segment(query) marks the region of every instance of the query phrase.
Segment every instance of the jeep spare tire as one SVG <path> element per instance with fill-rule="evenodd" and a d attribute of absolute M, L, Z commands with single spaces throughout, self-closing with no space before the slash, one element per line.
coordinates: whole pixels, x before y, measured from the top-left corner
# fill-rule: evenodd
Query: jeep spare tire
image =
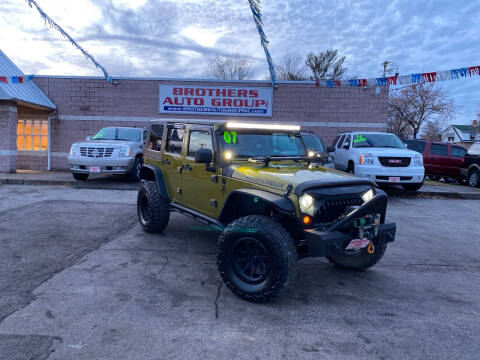
<path fill-rule="evenodd" d="M 254 302 L 266 302 L 277 296 L 292 283 L 296 275 L 297 253 L 292 239 L 287 231 L 277 222 L 266 216 L 254 215 L 237 219 L 225 228 L 219 239 L 217 249 L 217 262 L 222 279 L 228 288 L 240 298 Z"/>
<path fill-rule="evenodd" d="M 144 231 L 152 233 L 158 233 L 163 231 L 166 227 L 168 225 L 170 213 L 170 202 L 162 197 L 155 182 L 146 181 L 142 181 L 137 197 L 137 212 L 140 223 Z"/>

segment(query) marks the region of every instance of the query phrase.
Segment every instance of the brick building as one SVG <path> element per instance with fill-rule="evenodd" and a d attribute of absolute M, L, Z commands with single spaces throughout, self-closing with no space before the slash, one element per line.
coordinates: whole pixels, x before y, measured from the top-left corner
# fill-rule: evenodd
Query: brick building
<path fill-rule="evenodd" d="M 334 88 L 316 87 L 314 82 L 280 82 L 275 90 L 268 81 L 227 81 L 147 78 L 115 78 L 115 84 L 109 83 L 98 77 L 36 76 L 29 84 L 0 84 L 0 172 L 10 172 L 19 169 L 68 169 L 67 159 L 71 143 L 83 140 L 105 126 L 146 126 L 151 118 L 204 118 L 209 116 L 219 120 L 264 121 L 279 123 L 284 122 L 300 124 L 304 129 L 318 133 L 328 145 L 336 134 L 347 130 L 386 131 L 388 88 L 381 88 L 380 93 L 375 87 L 359 88 L 340 87 Z M 233 89 L 234 94 L 246 93 L 252 89 L 269 91 L 271 95 L 268 116 L 255 114 L 248 116 L 233 113 L 223 115 L 162 113 L 161 89 L 173 86 L 197 88 Z M 19 91 L 26 85 L 36 87 L 34 100 L 28 98 L 1 96 L 7 85 Z M 0 50 L 0 56 L 5 58 L 0 64 L 0 75 L 21 75 L 20 71 L 12 64 L 10 73 L 6 73 L 5 64 L 10 61 Z M 45 96 L 44 103 L 38 100 Z"/>

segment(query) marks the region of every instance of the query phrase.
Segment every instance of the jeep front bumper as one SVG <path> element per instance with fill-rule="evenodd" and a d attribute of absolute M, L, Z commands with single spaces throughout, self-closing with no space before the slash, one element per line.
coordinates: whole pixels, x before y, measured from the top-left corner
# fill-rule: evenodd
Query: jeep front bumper
<path fill-rule="evenodd" d="M 350 241 L 359 237 L 359 232 L 375 244 L 394 242 L 396 230 L 396 223 L 384 224 L 385 215 L 387 198 L 385 194 L 381 193 L 376 195 L 369 201 L 326 229 L 305 229 L 303 232 L 308 248 L 307 257 L 324 257 L 342 253 Z M 379 219 L 381 223 L 371 224 L 367 224 L 364 226 L 355 226 L 358 220 L 371 215 L 379 215 Z"/>

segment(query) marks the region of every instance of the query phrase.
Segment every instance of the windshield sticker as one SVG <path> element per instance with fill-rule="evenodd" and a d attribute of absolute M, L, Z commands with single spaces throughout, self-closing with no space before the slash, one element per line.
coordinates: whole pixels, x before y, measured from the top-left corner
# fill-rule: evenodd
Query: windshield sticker
<path fill-rule="evenodd" d="M 357 134 L 357 136 L 356 134 L 353 142 L 356 143 L 367 141 L 365 137 L 361 134 Z"/>
<path fill-rule="evenodd" d="M 234 131 L 231 132 L 225 131 L 223 135 L 224 141 L 226 144 L 230 144 L 231 143 L 236 144 L 237 142 L 237 133 Z"/>

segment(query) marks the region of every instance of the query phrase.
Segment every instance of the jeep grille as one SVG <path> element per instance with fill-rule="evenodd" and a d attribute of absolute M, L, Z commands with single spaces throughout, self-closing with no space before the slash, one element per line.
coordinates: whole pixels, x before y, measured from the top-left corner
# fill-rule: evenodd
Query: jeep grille
<path fill-rule="evenodd" d="M 350 206 L 359 206 L 363 204 L 363 200 L 359 197 L 357 198 L 344 199 L 334 200 L 329 200 L 325 201 L 318 211 L 314 219 L 314 223 L 320 223 L 329 222 L 335 220 L 344 215 L 347 207 Z"/>

